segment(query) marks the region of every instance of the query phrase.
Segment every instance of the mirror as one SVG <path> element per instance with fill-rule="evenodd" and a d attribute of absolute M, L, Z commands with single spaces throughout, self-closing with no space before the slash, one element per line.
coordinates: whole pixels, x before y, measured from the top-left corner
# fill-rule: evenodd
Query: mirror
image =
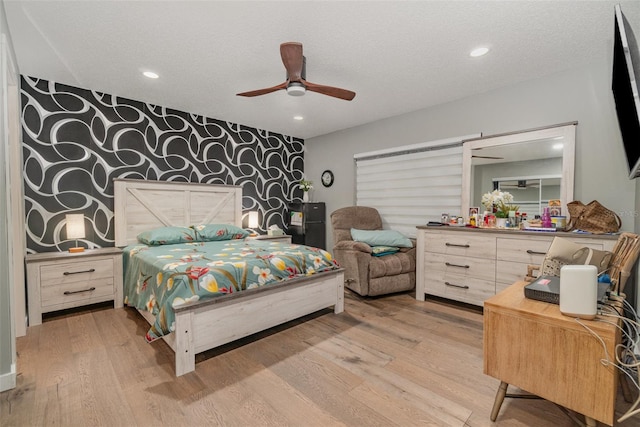
<path fill-rule="evenodd" d="M 481 203 L 482 195 L 495 189 L 508 192 L 515 198 L 512 204 L 521 206 L 520 211 L 526 212 L 529 219 L 542 213 L 542 208 L 549 205 L 549 200 L 560 200 L 560 211 L 554 213 L 567 214 L 566 203 L 573 200 L 575 149 L 575 130 L 578 122 L 525 131 L 491 136 L 465 141 L 463 145 L 462 207 L 463 215 L 468 216 L 469 207 L 479 207 L 481 212 L 485 210 Z"/>

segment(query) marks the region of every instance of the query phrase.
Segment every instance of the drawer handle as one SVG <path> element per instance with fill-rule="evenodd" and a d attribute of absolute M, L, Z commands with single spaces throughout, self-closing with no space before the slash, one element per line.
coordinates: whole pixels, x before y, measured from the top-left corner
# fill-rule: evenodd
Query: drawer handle
<path fill-rule="evenodd" d="M 96 271 L 95 268 L 90 268 L 92 269 L 82 271 L 68 272 L 64 272 L 63 275 L 69 275 L 85 273 L 91 273 Z"/>
<path fill-rule="evenodd" d="M 529 254 L 534 255 L 546 255 L 546 252 L 535 251 L 531 250 L 530 250 L 525 251 Z"/>
<path fill-rule="evenodd" d="M 449 247 L 457 247 L 468 248 L 471 246 L 467 244 L 461 245 L 463 244 L 458 244 L 448 243 L 448 242 L 444 244 Z"/>
<path fill-rule="evenodd" d="M 91 287 L 91 288 L 83 290 L 75 291 L 66 291 L 65 290 L 64 295 L 69 295 L 81 293 L 86 292 L 90 292 L 95 290 L 96 289 L 95 287 Z"/>
<path fill-rule="evenodd" d="M 444 282 L 445 284 L 445 285 L 458 288 L 465 289 L 469 289 L 469 286 L 467 285 L 459 285 L 448 282 Z"/>
<path fill-rule="evenodd" d="M 468 265 L 462 265 L 454 264 L 447 262 L 444 263 L 446 264 L 444 265 L 454 267 L 465 268 L 467 269 L 471 267 Z"/>

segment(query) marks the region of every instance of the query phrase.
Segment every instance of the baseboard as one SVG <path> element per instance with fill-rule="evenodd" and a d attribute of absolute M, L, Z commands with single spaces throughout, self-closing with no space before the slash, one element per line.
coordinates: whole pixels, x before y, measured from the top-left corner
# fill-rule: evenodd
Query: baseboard
<path fill-rule="evenodd" d="M 16 384 L 16 367 L 15 363 L 11 365 L 11 372 L 4 374 L 0 375 L 0 392 L 15 388 Z"/>

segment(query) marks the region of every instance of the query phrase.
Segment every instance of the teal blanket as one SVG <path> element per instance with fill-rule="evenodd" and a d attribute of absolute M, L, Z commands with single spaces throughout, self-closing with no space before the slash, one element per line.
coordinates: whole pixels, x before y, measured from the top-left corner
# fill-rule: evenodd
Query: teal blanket
<path fill-rule="evenodd" d="M 157 319 L 147 333 L 146 339 L 150 342 L 173 331 L 175 327 L 175 317 L 173 308 L 206 299 L 278 283 L 284 280 L 340 268 L 329 252 L 316 248 L 286 243 L 255 240 L 229 240 L 223 241 L 188 243 L 156 246 L 132 245 L 124 248 L 124 292 L 125 304 L 152 313 Z"/>

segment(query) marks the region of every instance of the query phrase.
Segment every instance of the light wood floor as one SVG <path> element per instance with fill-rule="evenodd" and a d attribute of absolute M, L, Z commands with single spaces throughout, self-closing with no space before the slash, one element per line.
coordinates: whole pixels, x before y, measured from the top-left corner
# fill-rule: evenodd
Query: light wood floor
<path fill-rule="evenodd" d="M 441 302 L 417 302 L 410 293 L 372 299 L 363 299 L 348 293 L 345 313 L 337 315 L 328 310 L 231 345 L 199 355 L 195 372 L 179 378 L 174 376 L 172 351 L 161 341 L 146 345 L 143 338 L 148 325 L 135 310 L 100 307 L 46 319 L 42 325 L 29 328 L 27 336 L 18 339 L 18 388 L 0 394 L 0 425 L 5 426 L 147 426 L 215 426 L 338 426 L 573 426 L 572 421 L 554 405 L 542 400 L 506 399 L 496 424 L 488 419 L 499 381 L 482 374 L 482 314 L 476 310 L 455 307 Z M 620 425 L 637 426 L 639 420 L 632 419 Z M 627 406 L 619 396 L 619 411 L 623 413 Z"/>

